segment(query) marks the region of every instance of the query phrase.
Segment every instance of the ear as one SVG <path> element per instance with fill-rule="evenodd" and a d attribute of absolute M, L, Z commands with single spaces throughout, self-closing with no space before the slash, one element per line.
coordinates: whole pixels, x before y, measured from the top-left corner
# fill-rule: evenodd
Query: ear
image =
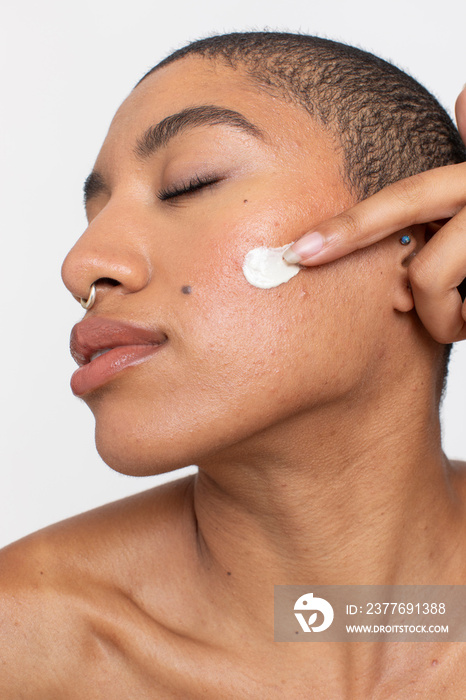
<path fill-rule="evenodd" d="M 394 244 L 397 247 L 396 252 L 398 263 L 398 274 L 396 278 L 395 283 L 393 302 L 394 309 L 406 313 L 410 311 L 414 308 L 414 301 L 409 282 L 408 267 L 411 261 L 425 244 L 426 240 L 426 224 L 418 224 L 398 232 L 393 238 Z M 408 245 L 404 246 L 400 243 L 401 236 L 409 236 L 411 241 Z"/>

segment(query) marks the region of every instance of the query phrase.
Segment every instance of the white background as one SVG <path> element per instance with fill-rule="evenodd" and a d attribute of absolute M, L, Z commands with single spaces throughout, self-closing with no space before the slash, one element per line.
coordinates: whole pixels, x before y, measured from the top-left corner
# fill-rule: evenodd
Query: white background
<path fill-rule="evenodd" d="M 85 404 L 70 393 L 69 378 L 75 366 L 68 353 L 69 331 L 82 312 L 60 281 L 61 260 L 85 227 L 80 190 L 96 156 L 115 110 L 143 73 L 177 47 L 208 34 L 262 29 L 298 31 L 324 36 L 360 46 L 394 62 L 426 85 L 453 115 L 454 100 L 466 80 L 465 0 L 393 0 L 389 2 L 329 0 L 231 0 L 179 0 L 175 2 L 140 0 L 119 4 L 113 0 L 82 0 L 72 3 L 61 0 L 4 1 L 0 18 L 1 82 L 1 277 L 1 387 L 2 401 L 0 459 L 0 546 L 58 520 L 154 485 L 161 477 L 132 478 L 115 473 L 98 458 L 93 442 L 93 418 Z M 466 458 L 466 403 L 463 399 L 466 375 L 466 342 L 455 349 L 443 414 L 445 450 L 450 457 Z"/>

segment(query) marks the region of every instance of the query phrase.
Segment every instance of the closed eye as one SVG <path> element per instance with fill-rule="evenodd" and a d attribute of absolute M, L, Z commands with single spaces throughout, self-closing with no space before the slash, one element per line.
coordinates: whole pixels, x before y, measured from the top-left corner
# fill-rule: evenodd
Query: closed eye
<path fill-rule="evenodd" d="M 203 188 L 214 185 L 220 182 L 221 178 L 209 176 L 203 177 L 195 175 L 188 183 L 160 189 L 156 196 L 162 201 L 172 199 L 181 196 L 195 193 Z"/>

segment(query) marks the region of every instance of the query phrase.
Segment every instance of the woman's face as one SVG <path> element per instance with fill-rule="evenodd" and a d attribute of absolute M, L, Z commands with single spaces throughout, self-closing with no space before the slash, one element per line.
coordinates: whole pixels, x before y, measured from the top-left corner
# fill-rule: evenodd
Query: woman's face
<path fill-rule="evenodd" d="M 258 246 L 281 246 L 293 241 L 321 220 L 348 207 L 352 200 L 341 180 L 342 165 L 335 141 L 301 109 L 258 89 L 240 71 L 193 56 L 174 63 L 150 75 L 130 95 L 117 112 L 93 169 L 99 176 L 90 189 L 87 209 L 89 226 L 64 261 L 63 278 L 73 295 L 86 298 L 91 284 L 100 279 L 114 281 L 98 283 L 97 301 L 86 316 L 125 322 L 166 334 L 167 342 L 143 362 L 120 371 L 107 382 L 82 395 L 95 415 L 97 449 L 112 468 L 130 474 L 152 474 L 193 463 L 263 431 L 274 431 L 298 415 L 351 397 L 376 356 L 380 356 L 380 340 L 394 310 L 384 300 L 383 258 L 376 252 L 359 253 L 321 268 L 304 269 L 287 284 L 268 290 L 254 288 L 243 277 L 242 264 L 247 251 Z M 150 127 L 180 111 L 205 105 L 239 112 L 261 131 L 261 136 L 228 124 L 192 124 L 180 129 L 177 121 L 167 141 L 167 129 L 151 154 L 135 147 Z M 169 196 L 198 178 L 219 180 L 185 195 Z"/>

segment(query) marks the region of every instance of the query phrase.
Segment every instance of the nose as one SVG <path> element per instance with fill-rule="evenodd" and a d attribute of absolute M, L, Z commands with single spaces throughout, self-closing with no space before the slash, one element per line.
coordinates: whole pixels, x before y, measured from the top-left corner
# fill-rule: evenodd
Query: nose
<path fill-rule="evenodd" d="M 144 241 L 143 231 L 139 236 L 137 222 L 128 212 L 109 208 L 102 211 L 90 224 L 84 233 L 70 251 L 63 262 L 61 273 L 64 284 L 76 299 L 87 299 L 91 285 L 95 284 L 97 288 L 107 294 L 116 286 L 122 294 L 138 292 L 149 283 L 151 276 L 151 265 Z M 103 299 L 99 293 L 98 298 Z"/>

